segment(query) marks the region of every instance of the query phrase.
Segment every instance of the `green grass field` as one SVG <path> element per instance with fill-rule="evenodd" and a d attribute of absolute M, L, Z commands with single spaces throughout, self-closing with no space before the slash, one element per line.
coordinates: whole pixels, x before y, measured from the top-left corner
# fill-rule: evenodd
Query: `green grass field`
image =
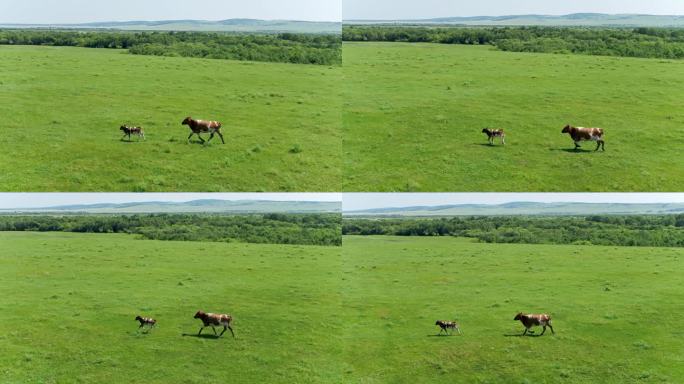
<path fill-rule="evenodd" d="M 0 374 L 2 383 L 212 383 L 223 382 L 244 383 L 341 382 L 341 363 L 337 360 L 341 353 L 340 332 L 340 247 L 330 247 L 150 241 L 117 234 L 93 235 L 58 233 L 5 233 L 0 233 L 0 346 Z M 204 331 L 207 337 L 194 337 L 202 324 L 192 316 L 199 310 L 231 313 L 234 317 L 235 340 L 228 331 L 222 339 L 215 339 L 210 328 Z M 139 314 L 156 317 L 159 327 L 146 334 L 138 332 L 134 317 Z"/>
<path fill-rule="evenodd" d="M 501 52 L 485 46 L 391 43 L 345 43 L 343 51 L 344 71 L 343 145 L 344 149 L 344 190 L 350 191 L 678 191 L 684 188 L 684 162 L 680 154 L 684 144 L 684 112 L 680 106 L 684 96 L 684 62 L 663 60 Z M 574 152 L 572 140 L 560 132 L 566 124 L 603 127 L 606 131 L 606 153 L 593 153 L 595 143 L 584 143 L 584 151 Z M 507 130 L 507 147 L 488 146 L 483 127 L 499 127 Z"/>
<path fill-rule="evenodd" d="M 676 383 L 684 380 L 681 314 L 684 310 L 682 249 L 569 246 L 491 245 L 450 238 L 346 237 L 343 248 L 138 240 L 128 234 L 0 233 L 3 251 L 0 255 L 0 343 L 0 371 L 3 383 L 105 382 L 198 383 L 211 382 L 394 383 L 411 382 L 516 383 L 535 382 Z M 191 316 L 199 309 L 233 314 L 236 337 L 214 338 L 210 329 L 205 337 L 194 337 L 201 324 Z M 523 326 L 511 319 L 519 311 L 551 313 L 556 335 L 519 337 Z M 458 319 L 464 336 L 437 337 L 436 319 Z M 133 319 L 138 314 L 156 317 L 158 328 L 144 334 Z"/>
<path fill-rule="evenodd" d="M 1 46 L 0 52 L 0 113 L 0 191 L 337 191 L 341 183 L 341 68 L 320 66 L 143 56 L 131 55 L 119 50 L 55 47 Z M 188 115 L 201 119 L 220 120 L 224 126 L 225 145 L 216 137 L 210 145 L 202 146 L 194 136 L 194 144 L 185 140 L 191 131 L 180 123 Z M 119 128 L 121 124 L 143 125 L 147 136 L 147 142 L 122 142 Z"/>
<path fill-rule="evenodd" d="M 684 345 L 681 315 L 684 311 L 684 250 L 664 248 L 623 248 L 619 247 L 482 244 L 451 238 L 344 237 L 344 302 L 347 319 L 344 340 L 348 382 L 372 383 L 679 383 L 684 381 Z M 524 328 L 512 318 L 520 311 L 551 314 L 556 335 L 547 332 L 543 337 L 519 337 Z M 439 319 L 460 321 L 464 336 L 435 337 L 439 330 L 433 323 Z"/>

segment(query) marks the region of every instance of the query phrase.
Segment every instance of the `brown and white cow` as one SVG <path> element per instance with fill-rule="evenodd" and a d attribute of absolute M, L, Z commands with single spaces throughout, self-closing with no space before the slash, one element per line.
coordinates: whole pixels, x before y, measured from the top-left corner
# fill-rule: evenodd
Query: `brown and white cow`
<path fill-rule="evenodd" d="M 144 327 L 145 326 L 149 326 L 150 328 L 155 326 L 157 322 L 155 319 L 147 317 L 137 316 L 136 316 L 135 320 L 139 322 L 140 324 L 139 329 Z"/>
<path fill-rule="evenodd" d="M 525 326 L 525 330 L 522 336 L 525 336 L 531 327 L 536 326 L 542 326 L 543 328 L 541 335 L 545 333 L 547 325 L 551 330 L 554 335 L 555 333 L 551 324 L 551 317 L 546 314 L 527 314 L 519 313 L 515 316 L 514 320 L 519 320 Z"/>
<path fill-rule="evenodd" d="M 207 326 L 211 326 L 216 336 L 217 333 L 215 327 L 216 326 L 223 326 L 224 328 L 219 337 L 223 335 L 228 328 L 235 339 L 235 337 L 231 324 L 233 319 L 231 315 L 225 314 L 220 314 L 206 313 L 200 310 L 195 314 L 194 319 L 202 319 L 203 325 L 198 332 L 198 336 L 201 335 L 202 330 Z"/>
<path fill-rule="evenodd" d="M 578 144 L 582 141 L 596 141 L 597 143 L 596 151 L 598 151 L 601 147 L 605 152 L 604 131 L 602 128 L 594 128 L 574 127 L 570 125 L 567 125 L 563 128 L 562 133 L 568 133 L 574 141 L 576 150 L 582 147 Z"/>
<path fill-rule="evenodd" d="M 502 145 L 505 145 L 505 133 L 503 129 L 496 129 L 484 128 L 481 132 L 487 134 L 489 144 L 492 145 L 494 144 L 494 140 L 496 137 L 500 137 Z"/>
<path fill-rule="evenodd" d="M 141 138 L 145 139 L 144 131 L 143 131 L 142 127 L 130 127 L 126 125 L 120 126 L 120 130 L 124 132 L 124 136 L 120 139 L 123 140 L 127 135 L 130 142 L 131 139 L 131 134 L 136 135 L 138 136 L 138 140 Z"/>
<path fill-rule="evenodd" d="M 225 144 L 224 138 L 221 132 L 222 125 L 219 121 L 196 120 L 188 117 L 183 120 L 182 125 L 188 125 L 193 132 L 188 136 L 188 141 L 195 134 L 198 136 L 202 143 L 205 143 L 205 140 L 199 135 L 202 133 L 211 133 L 210 137 L 207 143 L 211 141 L 216 133 L 221 139 L 222 143 Z"/>
<path fill-rule="evenodd" d="M 460 327 L 456 322 L 438 320 L 435 324 L 436 325 L 440 327 L 440 331 L 438 335 L 439 335 L 443 332 L 445 332 L 448 336 L 449 334 L 448 329 L 456 330 L 461 336 L 461 332 Z"/>

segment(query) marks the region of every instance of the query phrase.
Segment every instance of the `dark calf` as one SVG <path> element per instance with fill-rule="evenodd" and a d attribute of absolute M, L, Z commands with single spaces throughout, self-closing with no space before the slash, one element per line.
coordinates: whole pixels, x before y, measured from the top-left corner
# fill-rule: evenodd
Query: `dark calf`
<path fill-rule="evenodd" d="M 444 332 L 448 335 L 449 335 L 449 329 L 456 330 L 459 334 L 460 335 L 461 333 L 459 325 L 455 322 L 437 320 L 439 321 L 436 321 L 435 325 L 440 327 L 440 331 L 439 333 L 440 335 L 443 331 Z"/>
<path fill-rule="evenodd" d="M 120 131 L 124 132 L 124 136 L 120 139 L 123 140 L 127 135 L 130 142 L 131 139 L 131 135 L 136 135 L 138 136 L 138 140 L 141 138 L 145 139 L 144 131 L 143 131 L 142 127 L 131 127 L 124 125 L 120 127 Z"/>
<path fill-rule="evenodd" d="M 144 327 L 145 326 L 154 327 L 157 323 L 155 319 L 147 317 L 136 316 L 135 320 L 139 322 L 140 322 L 140 324 L 139 329 Z"/>
<path fill-rule="evenodd" d="M 503 129 L 494 129 L 484 128 L 481 132 L 487 134 L 489 144 L 492 145 L 494 144 L 494 140 L 496 137 L 500 137 L 502 145 L 505 145 L 505 133 Z"/>

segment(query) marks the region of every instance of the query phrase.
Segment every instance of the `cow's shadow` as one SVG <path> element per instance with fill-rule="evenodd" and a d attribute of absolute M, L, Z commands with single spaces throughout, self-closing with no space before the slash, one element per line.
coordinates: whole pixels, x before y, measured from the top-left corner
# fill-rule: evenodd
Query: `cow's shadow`
<path fill-rule="evenodd" d="M 570 153 L 585 154 L 597 152 L 596 150 L 590 149 L 578 148 L 580 149 L 568 148 L 551 148 L 550 151 L 556 151 Z"/>
<path fill-rule="evenodd" d="M 507 334 L 502 335 L 505 337 L 540 337 L 543 335 L 539 334 L 533 334 L 528 332 L 526 335 L 521 334 L 523 333 Z"/>
<path fill-rule="evenodd" d="M 208 147 L 211 146 L 214 142 L 215 141 L 210 142 L 207 140 L 204 141 L 204 142 L 197 140 L 189 140 L 188 139 L 187 144 L 192 145 L 199 145 Z M 220 141 L 219 142 L 220 144 Z"/>
<path fill-rule="evenodd" d="M 196 334 L 192 333 L 194 334 L 183 333 L 182 336 L 185 337 L 192 337 L 196 338 L 205 339 L 217 340 L 221 337 L 220 336 L 211 334 L 199 334 L 201 335 Z"/>
<path fill-rule="evenodd" d="M 434 337 L 439 338 L 448 337 L 457 336 L 459 335 L 449 334 L 429 334 L 425 337 Z"/>
<path fill-rule="evenodd" d="M 479 146 L 493 148 L 505 148 L 505 145 L 499 144 L 477 143 L 476 143 L 473 145 Z"/>

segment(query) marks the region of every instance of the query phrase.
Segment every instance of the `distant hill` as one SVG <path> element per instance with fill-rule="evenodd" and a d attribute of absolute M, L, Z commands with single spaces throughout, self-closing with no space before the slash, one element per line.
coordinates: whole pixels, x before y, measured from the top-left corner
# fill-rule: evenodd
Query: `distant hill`
<path fill-rule="evenodd" d="M 522 26 L 526 25 L 533 26 L 593 26 L 616 27 L 684 27 L 684 16 L 674 15 L 621 14 L 580 13 L 558 16 L 548 15 L 520 15 L 498 16 L 450 17 L 428 19 L 406 20 L 344 20 L 349 24 L 427 24 L 457 25 L 470 26 Z"/>
<path fill-rule="evenodd" d="M 71 205 L 39 208 L 18 209 L 0 209 L 0 214 L 25 213 L 74 213 L 97 214 L 124 214 L 147 213 L 233 213 L 237 214 L 254 213 L 313 213 L 340 212 L 342 204 L 335 202 L 281 201 L 256 201 L 250 200 L 238 201 L 216 200 L 196 200 L 187 202 L 143 202 L 116 204 Z"/>
<path fill-rule="evenodd" d="M 191 20 L 132 21 L 95 22 L 91 23 L 69 24 L 22 24 L 0 23 L 0 28 L 39 28 L 62 29 L 106 29 L 140 31 L 206 31 L 229 32 L 253 32 L 276 33 L 288 32 L 299 33 L 324 33 L 333 34 L 341 32 L 341 22 L 320 22 L 281 20 L 233 19 L 217 21 Z"/>
<path fill-rule="evenodd" d="M 604 214 L 613 215 L 651 214 L 684 214 L 684 203 L 670 204 L 608 204 L 586 203 L 547 203 L 525 202 L 514 202 L 498 205 L 471 204 L 457 205 L 431 206 L 422 206 L 395 208 L 386 208 L 344 212 L 344 216 L 355 217 L 365 216 L 408 217 L 437 217 L 460 216 L 494 216 L 517 215 L 535 215 L 560 216 Z"/>

